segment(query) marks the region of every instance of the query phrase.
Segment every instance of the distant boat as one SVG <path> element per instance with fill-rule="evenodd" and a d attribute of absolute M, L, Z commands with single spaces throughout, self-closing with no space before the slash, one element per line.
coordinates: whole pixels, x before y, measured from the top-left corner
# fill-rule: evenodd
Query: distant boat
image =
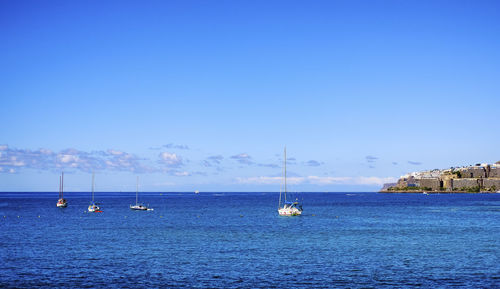
<path fill-rule="evenodd" d="M 130 205 L 130 209 L 135 210 L 147 211 L 148 210 L 152 210 L 154 209 L 149 209 L 148 207 L 142 204 L 138 203 L 138 180 L 139 178 L 137 176 L 136 189 L 136 204 L 134 205 Z"/>
<path fill-rule="evenodd" d="M 425 195 L 429 195 L 427 191 L 426 193 L 424 190 L 423 194 Z"/>
<path fill-rule="evenodd" d="M 64 173 L 62 173 L 61 177 L 60 175 L 59 193 L 59 198 L 57 202 L 57 207 L 63 208 L 67 207 L 68 203 L 67 202 L 65 198 L 64 200 L 63 193 L 63 181 Z"/>
<path fill-rule="evenodd" d="M 288 201 L 287 200 L 287 194 L 286 171 L 286 148 L 285 146 L 284 152 L 284 156 L 283 177 L 283 188 L 284 186 L 283 195 L 283 206 L 282 203 L 282 188 L 280 185 L 280 193 L 278 211 L 279 215 L 284 216 L 297 216 L 302 214 L 303 208 L 302 210 L 302 205 L 297 201 L 292 202 Z"/>
<path fill-rule="evenodd" d="M 92 175 L 92 201 L 88 208 L 88 211 L 91 212 L 103 212 L 99 209 L 101 208 L 94 202 L 94 192 L 95 180 L 95 176 L 93 172 Z"/>
<path fill-rule="evenodd" d="M 199 191 L 197 190 L 195 190 L 195 194 L 199 194 Z"/>

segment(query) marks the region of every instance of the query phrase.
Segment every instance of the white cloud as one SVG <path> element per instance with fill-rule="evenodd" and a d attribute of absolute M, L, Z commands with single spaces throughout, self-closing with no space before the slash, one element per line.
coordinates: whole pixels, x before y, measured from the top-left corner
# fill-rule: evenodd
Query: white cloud
<path fill-rule="evenodd" d="M 43 148 L 39 150 L 41 154 L 47 155 L 51 155 L 53 153 L 52 151 L 48 149 L 43 149 Z"/>
<path fill-rule="evenodd" d="M 395 182 L 397 178 L 389 177 L 330 177 L 310 176 L 305 177 L 295 177 L 287 178 L 287 182 L 294 185 L 301 184 L 326 185 L 364 185 L 371 186 L 376 185 L 380 186 L 386 183 Z M 240 177 L 236 178 L 237 183 L 246 184 L 264 185 L 265 184 L 279 184 L 283 178 L 279 177 L 272 177 L 260 176 L 258 177 L 250 177 L 244 178 Z"/>
<path fill-rule="evenodd" d="M 21 160 L 17 160 L 19 159 L 15 156 L 11 156 L 10 159 L 10 164 L 11 166 L 20 167 L 25 166 L 25 162 Z"/>
<path fill-rule="evenodd" d="M 168 167 L 179 167 L 183 165 L 183 163 L 182 158 L 178 156 L 175 153 L 163 152 L 159 154 L 160 160 L 159 162 L 167 166 Z"/>
<path fill-rule="evenodd" d="M 117 156 L 122 155 L 125 153 L 117 150 L 109 149 L 108 148 L 107 152 L 112 155 L 116 155 Z"/>
<path fill-rule="evenodd" d="M 352 178 L 348 177 L 326 177 L 312 176 L 308 176 L 306 179 L 308 183 L 320 185 L 342 184 L 344 184 L 348 183 L 352 181 Z"/>
<path fill-rule="evenodd" d="M 79 157 L 75 155 L 61 154 L 60 153 L 57 157 L 58 160 L 62 163 L 70 163 L 77 162 L 79 161 Z"/>
<path fill-rule="evenodd" d="M 176 172 L 175 175 L 178 176 L 190 176 L 190 173 L 189 173 L 185 171 L 183 172 Z"/>
<path fill-rule="evenodd" d="M 237 182 L 243 184 L 278 184 L 281 182 L 282 178 L 280 177 L 271 177 L 262 176 L 258 177 L 247 177 L 249 178 L 237 177 L 236 180 Z"/>
<path fill-rule="evenodd" d="M 145 172 L 152 172 L 156 169 L 141 164 L 141 159 L 132 154 L 114 150 L 88 152 L 80 151 L 73 149 L 66 149 L 56 153 L 46 149 L 33 150 L 9 148 L 4 144 L 3 149 L 0 155 L 0 164 L 3 168 L 2 172 L 8 172 L 9 169 L 23 168 L 49 170 L 59 170 L 67 168 L 80 170 L 87 172 L 95 170 L 109 170 L 122 171 Z"/>
<path fill-rule="evenodd" d="M 258 177 L 250 177 L 246 178 L 238 177 L 236 179 L 237 183 L 246 184 L 280 184 L 283 178 L 279 177 L 272 177 L 260 176 Z M 300 184 L 304 182 L 305 178 L 301 177 L 288 177 L 287 179 L 287 183 L 290 184 L 294 185 L 296 184 Z"/>
<path fill-rule="evenodd" d="M 6 145 L 0 145 L 0 151 L 3 151 L 8 149 L 8 146 Z"/>

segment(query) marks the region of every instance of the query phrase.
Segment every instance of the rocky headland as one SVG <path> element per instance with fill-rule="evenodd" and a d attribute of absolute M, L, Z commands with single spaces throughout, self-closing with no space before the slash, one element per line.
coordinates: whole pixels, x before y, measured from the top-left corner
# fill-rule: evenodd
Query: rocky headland
<path fill-rule="evenodd" d="M 481 193 L 493 193 L 500 192 L 500 161 L 493 164 L 478 164 L 465 167 L 454 167 L 442 170 L 438 169 L 427 171 L 417 172 L 413 172 L 400 177 L 397 183 L 385 184 L 380 192 L 387 193 Z"/>

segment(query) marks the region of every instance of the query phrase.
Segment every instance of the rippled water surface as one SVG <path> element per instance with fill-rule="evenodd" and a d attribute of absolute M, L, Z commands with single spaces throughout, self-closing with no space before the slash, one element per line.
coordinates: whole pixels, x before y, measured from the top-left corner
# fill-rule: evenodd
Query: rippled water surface
<path fill-rule="evenodd" d="M 135 201 L 135 194 L 95 193 L 104 213 L 85 213 L 89 200 L 89 193 L 66 193 L 69 205 L 66 209 L 55 208 L 57 193 L 0 193 L 0 287 L 105 287 L 270 288 L 381 288 L 404 287 L 440 288 L 451 287 L 476 288 L 498 288 L 500 284 L 500 194 L 456 195 L 385 194 L 367 193 L 302 193 L 305 215 L 298 217 L 281 217 L 277 215 L 277 193 L 144 193 L 139 197 L 155 209 L 147 212 L 131 211 L 127 206 Z"/>

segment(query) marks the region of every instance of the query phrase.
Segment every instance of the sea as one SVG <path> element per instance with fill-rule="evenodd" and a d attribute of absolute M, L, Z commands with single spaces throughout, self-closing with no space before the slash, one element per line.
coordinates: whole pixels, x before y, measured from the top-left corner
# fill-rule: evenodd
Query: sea
<path fill-rule="evenodd" d="M 0 193 L 0 288 L 283 288 L 500 288 L 500 194 L 391 194 L 369 193 L 301 193 L 296 197 L 303 203 L 304 215 L 297 217 L 284 217 L 277 215 L 278 193 L 216 193 L 141 193 L 139 199 L 154 211 L 131 211 L 128 206 L 135 203 L 135 193 L 95 193 L 103 213 L 87 213 L 91 193 L 65 193 L 70 206 L 62 209 L 56 207 L 57 193 L 32 193 Z"/>

